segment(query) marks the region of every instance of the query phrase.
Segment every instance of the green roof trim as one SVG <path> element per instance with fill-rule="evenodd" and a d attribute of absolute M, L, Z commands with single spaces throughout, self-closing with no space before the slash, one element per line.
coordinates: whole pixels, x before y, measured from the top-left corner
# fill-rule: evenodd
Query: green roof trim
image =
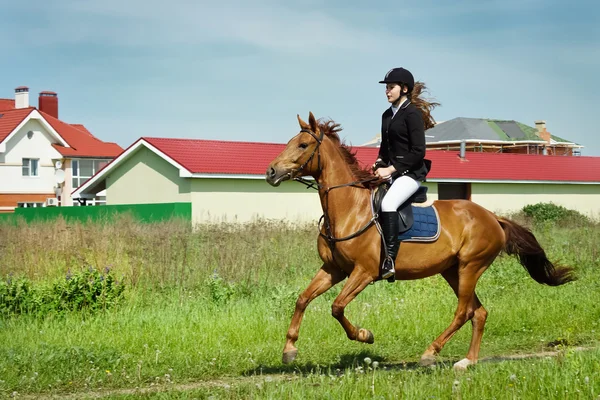
<path fill-rule="evenodd" d="M 505 132 L 496 124 L 495 120 L 487 120 L 487 122 L 490 127 L 498 136 L 500 140 L 508 141 L 512 141 L 511 140 Z"/>
<path fill-rule="evenodd" d="M 498 136 L 500 140 L 510 141 L 513 142 L 525 140 L 532 140 L 536 141 L 543 140 L 537 135 L 538 129 L 524 124 L 517 121 L 508 121 L 502 120 L 488 119 L 487 121 L 489 126 L 491 127 Z M 517 125 L 524 134 L 524 138 L 510 138 L 497 124 L 497 122 L 513 122 L 517 124 Z M 557 142 L 570 143 L 570 141 L 560 137 L 551 134 L 551 138 Z"/>
<path fill-rule="evenodd" d="M 537 134 L 537 129 L 521 123 L 516 121 L 515 120 L 516 123 L 519 127 L 525 134 L 525 138 L 528 140 L 543 140 Z"/>

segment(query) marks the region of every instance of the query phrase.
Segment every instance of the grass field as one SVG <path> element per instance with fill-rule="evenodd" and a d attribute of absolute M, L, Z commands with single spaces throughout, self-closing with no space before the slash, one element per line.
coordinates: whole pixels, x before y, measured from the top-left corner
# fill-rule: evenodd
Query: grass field
<path fill-rule="evenodd" d="M 600 394 L 600 353 L 594 349 L 598 343 L 600 325 L 600 251 L 600 227 L 593 225 L 576 227 L 540 225 L 534 231 L 552 260 L 575 267 L 579 280 L 556 289 L 536 284 L 512 257 L 500 257 L 479 281 L 478 295 L 489 312 L 481 353 L 481 358 L 558 350 L 558 356 L 522 360 L 482 362 L 467 373 L 456 375 L 450 364 L 466 355 L 471 327 L 466 325 L 446 346 L 435 369 L 417 368 L 414 364 L 427 346 L 451 321 L 457 300 L 441 277 L 391 284 L 382 281 L 367 288 L 346 310 L 350 321 L 373 331 L 376 343 L 367 345 L 349 341 L 338 323 L 330 316 L 331 304 L 342 285 L 315 300 L 309 307 L 300 332 L 298 360 L 292 365 L 281 365 L 281 352 L 295 300 L 320 265 L 316 249 L 316 226 L 295 227 L 267 221 L 242 226 L 204 226 L 193 232 L 181 220 L 147 226 L 123 217 L 114 223 L 72 224 L 62 222 L 0 227 L 0 272 L 5 281 L 25 277 L 32 287 L 46 286 L 91 267 L 101 272 L 107 267 L 125 288 L 124 298 L 116 307 L 95 311 L 62 311 L 0 316 L 0 396 L 20 396 L 105 394 L 115 398 L 418 398 L 595 398 Z M 162 389 L 158 392 L 137 393 L 134 389 Z M 593 348 L 585 351 L 573 351 L 576 346 Z M 379 365 L 365 364 L 365 357 Z"/>

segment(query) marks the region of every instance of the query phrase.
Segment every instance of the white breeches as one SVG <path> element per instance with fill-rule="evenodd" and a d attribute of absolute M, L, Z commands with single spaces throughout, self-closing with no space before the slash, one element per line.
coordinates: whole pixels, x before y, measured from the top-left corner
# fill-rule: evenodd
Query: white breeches
<path fill-rule="evenodd" d="M 382 201 L 381 210 L 384 212 L 392 212 L 397 210 L 399 206 L 411 197 L 420 187 L 420 183 L 412 178 L 407 176 L 401 176 L 394 181 Z"/>

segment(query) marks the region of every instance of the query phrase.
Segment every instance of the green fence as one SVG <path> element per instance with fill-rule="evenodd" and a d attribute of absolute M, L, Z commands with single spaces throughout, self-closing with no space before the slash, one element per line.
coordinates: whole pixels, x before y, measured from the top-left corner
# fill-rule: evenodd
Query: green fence
<path fill-rule="evenodd" d="M 78 221 L 85 222 L 89 220 L 98 221 L 110 221 L 120 214 L 129 214 L 138 221 L 145 222 L 154 222 L 166 220 L 174 218 L 185 219 L 191 222 L 191 203 L 161 203 L 155 204 L 115 205 L 92 206 L 78 207 L 53 207 L 31 208 L 17 208 L 14 213 L 0 213 L 0 222 L 16 223 L 16 221 L 21 219 L 27 222 L 32 222 L 52 220 L 61 217 L 68 221 Z"/>

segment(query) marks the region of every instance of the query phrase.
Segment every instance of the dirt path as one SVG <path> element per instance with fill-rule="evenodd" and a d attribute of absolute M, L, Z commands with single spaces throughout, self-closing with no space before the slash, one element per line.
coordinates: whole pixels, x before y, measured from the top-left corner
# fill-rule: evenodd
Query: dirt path
<path fill-rule="evenodd" d="M 246 376 L 223 377 L 217 379 L 178 384 L 165 384 L 143 387 L 101 390 L 71 393 L 51 394 L 23 395 L 16 393 L 13 397 L 17 399 L 34 399 L 39 400 L 62 399 L 70 400 L 89 399 L 99 399 L 111 396 L 126 395 L 146 394 L 170 391 L 181 392 L 204 388 L 230 388 L 234 386 L 249 384 L 257 384 L 265 382 L 274 382 L 289 381 L 300 379 L 302 375 L 291 374 L 287 373 Z M 549 357 L 555 357 L 564 352 L 563 350 L 489 357 L 480 359 L 480 363 L 542 358 Z M 395 362 L 391 363 L 380 363 L 381 367 L 390 370 L 398 370 L 418 368 L 418 363 L 412 362 Z M 599 349 L 598 347 L 568 347 L 568 351 L 587 351 Z M 437 366 L 448 363 L 448 361 L 436 363 Z"/>

